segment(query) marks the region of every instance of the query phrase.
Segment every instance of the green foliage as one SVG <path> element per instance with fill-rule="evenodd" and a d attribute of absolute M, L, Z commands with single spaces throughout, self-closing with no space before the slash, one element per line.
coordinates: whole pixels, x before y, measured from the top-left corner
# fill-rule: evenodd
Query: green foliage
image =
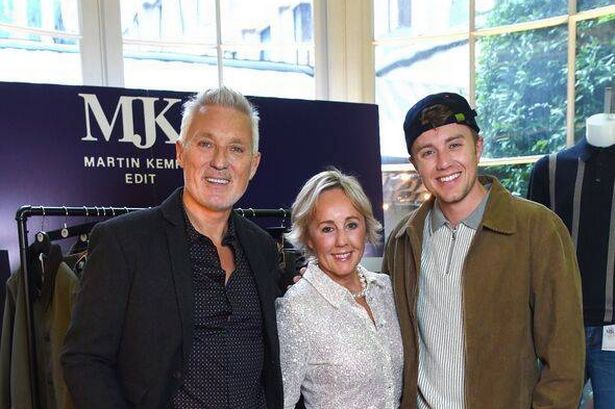
<path fill-rule="evenodd" d="M 525 197 L 528 188 L 529 178 L 533 164 L 524 164 L 520 165 L 506 165 L 483 167 L 479 167 L 479 174 L 485 174 L 494 176 L 505 186 L 510 190 L 513 195 Z"/>
<path fill-rule="evenodd" d="M 566 146 L 566 106 L 568 27 L 564 25 L 481 38 L 479 45 L 480 53 L 477 69 L 476 97 L 481 133 L 485 138 L 485 157 L 505 157 L 546 154 L 560 150 Z M 584 122 L 587 116 L 603 111 L 604 87 L 614 81 L 615 53 L 615 14 L 603 18 L 579 22 L 577 31 L 576 83 L 575 87 L 576 99 L 575 132 L 578 138 L 584 134 Z M 498 1 L 487 18 L 487 25 L 492 27 L 549 16 L 561 14 L 559 1 L 525 0 Z M 505 184 L 511 191 L 524 196 L 531 166 L 511 166 L 497 166 Z M 487 167 L 486 172 L 490 174 L 492 169 Z"/>
<path fill-rule="evenodd" d="M 521 156 L 535 154 L 544 154 L 565 146 L 566 121 L 567 25 L 548 28 L 487 37 L 479 43 L 481 51 L 477 69 L 477 102 L 483 134 L 486 138 L 485 156 L 492 157 Z M 489 16 L 488 25 L 493 26 L 509 23 L 519 16 L 536 15 L 540 16 L 551 15 L 554 2 L 512 0 L 498 3 Z"/>
<path fill-rule="evenodd" d="M 613 0 L 577 0 L 577 6 L 579 11 L 589 10 L 598 7 L 613 5 L 614 4 Z"/>
<path fill-rule="evenodd" d="M 566 14 L 568 9 L 568 0 L 551 0 L 547 1 L 541 0 L 496 0 L 494 9 L 489 12 L 486 23 L 486 27 L 495 27 L 503 25 L 533 21 L 554 16 Z"/>

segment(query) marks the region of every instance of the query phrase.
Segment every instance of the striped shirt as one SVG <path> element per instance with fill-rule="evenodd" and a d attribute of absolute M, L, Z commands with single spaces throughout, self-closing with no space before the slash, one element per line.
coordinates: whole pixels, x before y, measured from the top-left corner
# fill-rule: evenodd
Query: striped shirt
<path fill-rule="evenodd" d="M 416 310 L 419 330 L 419 356 L 417 405 L 419 409 L 464 409 L 464 348 L 462 272 L 466 255 L 483 216 L 488 196 L 488 193 L 472 213 L 453 228 L 440 209 L 437 201 L 427 216 L 423 234 L 423 248 Z"/>
<path fill-rule="evenodd" d="M 589 145 L 586 139 L 582 139 L 575 146 L 542 158 L 534 166 L 529 183 L 528 198 L 545 205 L 558 214 L 569 230 L 576 249 L 582 280 L 584 321 L 586 326 L 599 326 L 615 324 L 615 145 L 603 149 Z"/>

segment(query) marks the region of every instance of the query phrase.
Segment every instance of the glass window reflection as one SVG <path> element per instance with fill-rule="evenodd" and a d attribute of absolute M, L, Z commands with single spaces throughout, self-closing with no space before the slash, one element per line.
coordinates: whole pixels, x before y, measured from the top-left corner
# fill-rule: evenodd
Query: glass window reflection
<path fill-rule="evenodd" d="M 615 47 L 615 13 L 596 19 L 579 22 L 577 30 L 577 45 L 575 75 L 576 79 L 575 118 L 575 141 L 585 136 L 585 122 L 588 117 L 595 114 L 604 112 L 604 95 L 606 87 L 614 85 Z"/>
<path fill-rule="evenodd" d="M 476 0 L 475 4 L 476 28 L 488 28 L 519 23 L 529 22 L 552 17 L 566 15 L 568 12 L 568 0 L 531 1 L 525 0 Z"/>
<path fill-rule="evenodd" d="M 0 64 L 0 78 L 4 81 L 13 81 L 70 84 L 81 84 L 82 80 L 79 44 L 79 28 L 78 5 L 76 0 L 43 1 L 38 4 L 19 0 L 5 0 L 0 2 L 0 23 L 8 25 L 0 29 L 0 61 L 11 63 Z M 46 67 L 42 71 L 39 67 Z"/>
<path fill-rule="evenodd" d="M 455 41 L 432 41 L 406 46 L 377 46 L 376 51 L 376 101 L 379 106 L 381 145 L 381 152 L 384 163 L 407 163 L 407 152 L 402 127 L 406 111 L 416 102 L 431 93 L 451 91 L 467 96 L 469 77 L 469 52 L 467 39 Z"/>
<path fill-rule="evenodd" d="M 481 131 L 486 136 L 484 156 L 494 158 L 544 154 L 556 151 L 565 146 L 566 134 L 567 25 L 480 38 L 477 47 L 476 101 Z"/>
<path fill-rule="evenodd" d="M 408 36 L 431 35 L 463 31 L 467 29 L 469 18 L 469 0 L 433 0 L 429 1 L 405 0 L 374 0 L 374 31 L 376 39 L 382 39 Z"/>

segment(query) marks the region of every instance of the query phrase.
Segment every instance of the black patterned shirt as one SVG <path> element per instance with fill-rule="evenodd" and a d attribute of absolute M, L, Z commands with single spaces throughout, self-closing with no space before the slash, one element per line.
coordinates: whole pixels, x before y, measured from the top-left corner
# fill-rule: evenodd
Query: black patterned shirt
<path fill-rule="evenodd" d="M 264 348 L 262 314 L 254 278 L 246 257 L 236 236 L 234 224 L 231 218 L 222 244 L 231 248 L 234 253 L 235 269 L 225 286 L 225 272 L 222 268 L 216 248 L 211 239 L 197 232 L 186 216 L 186 221 L 190 258 L 193 274 L 194 308 L 194 326 L 192 350 L 188 362 L 184 363 L 185 373 L 184 381 L 173 398 L 171 406 L 175 409 L 260 409 L 265 408 L 264 390 L 261 379 L 264 359 Z"/>

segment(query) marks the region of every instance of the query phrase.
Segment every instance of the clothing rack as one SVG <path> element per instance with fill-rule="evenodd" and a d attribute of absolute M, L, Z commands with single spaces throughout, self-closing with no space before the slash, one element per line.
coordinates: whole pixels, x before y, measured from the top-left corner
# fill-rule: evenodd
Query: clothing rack
<path fill-rule="evenodd" d="M 44 217 L 112 217 L 137 211 L 146 208 L 90 206 L 75 207 L 69 206 L 33 206 L 27 205 L 18 209 L 16 217 L 18 232 L 20 259 L 23 277 L 22 283 L 25 299 L 26 337 L 29 365 L 29 375 L 32 405 L 34 409 L 40 408 L 39 391 L 38 392 L 36 354 L 34 337 L 35 333 L 31 307 L 28 258 L 28 235 L 27 222 L 28 218 L 37 216 Z M 291 213 L 289 209 L 256 209 L 250 208 L 246 209 L 238 208 L 233 210 L 242 217 L 276 217 L 284 219 L 290 218 Z"/>
<path fill-rule="evenodd" d="M 291 215 L 290 209 L 278 208 L 280 209 L 257 209 L 249 208 L 245 209 L 241 208 L 237 208 L 233 211 L 241 216 L 246 217 L 276 217 L 285 219 L 289 219 Z"/>

